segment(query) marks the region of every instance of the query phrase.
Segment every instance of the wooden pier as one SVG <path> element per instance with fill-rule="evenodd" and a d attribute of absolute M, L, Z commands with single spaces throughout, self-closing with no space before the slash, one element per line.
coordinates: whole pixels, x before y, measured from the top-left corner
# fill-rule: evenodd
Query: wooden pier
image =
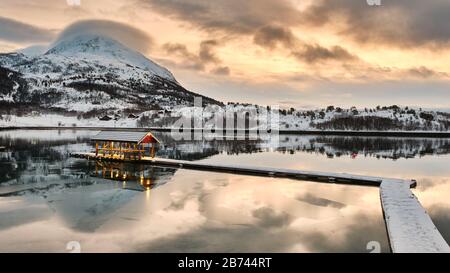
<path fill-rule="evenodd" d="M 95 153 L 76 153 L 71 155 L 72 157 L 112 162 L 118 162 L 158 166 L 163 167 L 170 167 L 180 169 L 188 169 L 192 170 L 216 172 L 268 177 L 285 178 L 306 181 L 329 183 L 379 187 L 383 181 L 382 177 L 365 176 L 359 175 L 318 172 L 276 168 L 245 166 L 241 166 L 203 163 L 199 162 L 191 161 L 176 160 L 148 157 L 143 157 L 140 159 L 127 159 L 120 157 L 96 155 Z M 405 181 L 411 187 L 416 187 L 416 181 L 413 180 Z"/>
<path fill-rule="evenodd" d="M 117 162 L 148 165 L 173 168 L 225 173 L 282 178 L 328 183 L 379 187 L 382 207 L 391 249 L 394 253 L 413 252 L 423 252 L 428 253 L 441 252 L 450 253 L 450 248 L 433 223 L 431 219 L 410 189 L 416 187 L 417 183 L 415 180 L 407 180 L 368 176 L 322 172 L 307 171 L 262 167 L 226 165 L 148 157 L 143 157 L 139 159 L 127 159 L 120 157 L 96 155 L 95 153 L 74 153 L 72 157 L 98 161 Z"/>

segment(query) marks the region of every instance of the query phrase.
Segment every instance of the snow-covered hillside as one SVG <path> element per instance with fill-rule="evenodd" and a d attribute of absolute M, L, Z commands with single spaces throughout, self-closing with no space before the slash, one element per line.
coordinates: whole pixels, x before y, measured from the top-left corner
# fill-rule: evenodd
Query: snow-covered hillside
<path fill-rule="evenodd" d="M 254 105 L 230 104 L 225 106 L 211 105 L 204 108 L 196 107 L 176 106 L 169 109 L 144 111 L 137 114 L 132 114 L 119 110 L 110 110 L 102 120 L 95 116 L 83 118 L 83 115 L 69 115 L 33 113 L 28 115 L 19 116 L 13 115 L 6 115 L 0 116 L 0 127 L 27 126 L 83 127 L 121 127 L 125 128 L 148 127 L 179 128 L 181 123 L 186 128 L 193 124 L 206 129 L 216 129 L 227 128 L 226 113 L 234 113 L 235 117 L 234 129 L 257 129 L 264 130 L 277 128 L 282 131 L 327 130 L 352 131 L 433 131 L 446 132 L 450 131 L 450 113 L 445 112 L 427 111 L 405 107 L 403 108 L 395 106 L 385 107 L 379 107 L 371 109 L 344 109 L 337 107 L 330 107 L 326 109 L 310 110 L 299 110 L 291 109 L 266 112 L 271 107 L 263 107 Z M 250 113 L 246 121 L 239 123 L 237 117 L 245 117 L 246 113 Z M 193 121 L 186 125 L 181 121 L 187 119 Z M 215 123 L 222 118 L 223 123 Z M 260 115 L 253 116 L 256 112 Z"/>
<path fill-rule="evenodd" d="M 148 59 L 141 54 L 129 48 L 110 38 L 87 34 L 72 37 L 59 41 L 43 54 L 39 54 L 42 47 L 22 51 L 18 53 L 0 54 L 0 85 L 0 103 L 3 111 L 14 112 L 17 116 L 29 114 L 33 112 L 65 114 L 70 113 L 82 113 L 91 116 L 99 116 L 103 110 L 117 110 L 144 111 L 152 109 L 162 109 L 180 105 L 191 106 L 195 96 L 200 96 L 185 89 L 178 83 L 170 71 Z M 221 104 L 209 98 L 203 97 L 205 103 Z"/>
<path fill-rule="evenodd" d="M 107 37 L 90 34 L 83 34 L 60 39 L 48 48 L 44 46 L 35 46 L 16 53 L 0 54 L 0 127 L 31 126 L 52 126 L 71 127 L 75 126 L 104 127 L 172 127 L 179 118 L 189 116 L 194 110 L 194 97 L 202 97 L 204 109 L 197 109 L 194 115 L 203 120 L 199 126 L 207 128 L 224 128 L 225 124 L 214 124 L 217 113 L 234 111 L 236 116 L 242 116 L 245 112 L 262 113 L 271 107 L 243 104 L 229 104 L 225 106 L 218 101 L 188 91 L 177 82 L 171 72 L 115 40 Z M 256 129 L 278 128 L 282 130 L 359 130 L 446 131 L 450 130 L 450 114 L 396 106 L 382 107 L 371 109 L 342 109 L 338 107 L 330 106 L 325 109 L 312 110 L 286 109 L 278 111 L 275 119 L 260 119 L 254 124 L 255 116 L 249 115 L 247 128 Z"/>
<path fill-rule="evenodd" d="M 226 122 L 218 125 L 215 121 L 218 115 L 224 117 L 226 113 L 235 113 L 236 129 L 279 129 L 283 131 L 322 130 L 332 130 L 383 131 L 450 131 L 450 113 L 394 106 L 359 109 L 354 107 L 347 109 L 331 106 L 324 109 L 309 110 L 293 109 L 272 110 L 269 106 L 262 106 L 246 104 L 229 104 L 225 107 L 209 106 L 202 109 L 195 109 L 191 107 L 185 107 L 163 112 L 143 112 L 135 125 L 139 127 L 171 127 L 174 121 L 190 115 L 202 115 L 202 128 L 225 128 Z M 239 117 L 246 120 L 246 127 L 242 128 L 237 125 Z M 248 113 L 248 118 L 243 118 Z"/>
<path fill-rule="evenodd" d="M 419 108 L 401 107 L 394 105 L 394 106 L 358 109 L 354 107 L 347 109 L 343 109 L 338 107 L 330 106 L 325 109 L 320 109 L 312 111 L 296 111 L 295 109 L 283 110 L 280 116 L 280 128 L 287 130 L 307 130 L 312 128 L 322 130 L 336 130 L 387 131 L 450 131 L 450 113 L 434 111 L 426 111 Z"/>
<path fill-rule="evenodd" d="M 43 61 L 48 60 L 59 62 L 67 66 L 71 62 L 95 63 L 99 67 L 113 67 L 120 73 L 116 74 L 124 80 L 129 79 L 131 75 L 126 73 L 134 72 L 128 68 L 133 67 L 135 70 L 147 72 L 148 75 L 155 75 L 170 81 L 177 82 L 171 72 L 148 59 L 141 54 L 130 49 L 110 38 L 87 34 L 79 36 L 71 37 L 66 40 L 62 40 L 44 54 Z"/>

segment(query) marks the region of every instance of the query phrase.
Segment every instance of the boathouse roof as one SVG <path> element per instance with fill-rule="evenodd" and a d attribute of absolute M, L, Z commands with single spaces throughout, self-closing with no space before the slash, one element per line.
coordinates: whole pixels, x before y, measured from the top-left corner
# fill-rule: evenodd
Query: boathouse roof
<path fill-rule="evenodd" d="M 151 132 L 145 131 L 102 131 L 90 139 L 93 141 L 108 141 L 128 143 L 138 144 L 145 143 L 161 143 Z"/>

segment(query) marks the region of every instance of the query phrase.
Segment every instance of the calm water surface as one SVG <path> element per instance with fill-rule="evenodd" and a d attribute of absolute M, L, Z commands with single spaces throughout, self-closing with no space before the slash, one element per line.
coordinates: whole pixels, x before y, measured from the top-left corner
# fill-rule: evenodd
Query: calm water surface
<path fill-rule="evenodd" d="M 92 151 L 89 139 L 96 131 L 0 131 L 0 145 L 7 148 L 0 152 L 0 252 L 66 252 L 67 242 L 79 241 L 84 252 L 349 252 L 367 252 L 367 242 L 378 241 L 385 252 L 389 249 L 377 188 L 323 184 L 285 179 L 267 178 L 121 164 L 102 164 L 68 157 L 69 152 Z M 281 136 L 279 146 L 267 139 L 255 141 L 174 141 L 169 134 L 158 134 L 164 145 L 157 156 L 176 159 L 195 160 L 212 163 L 263 166 L 417 179 L 419 186 L 414 191 L 447 241 L 450 241 L 450 140 L 441 139 Z"/>

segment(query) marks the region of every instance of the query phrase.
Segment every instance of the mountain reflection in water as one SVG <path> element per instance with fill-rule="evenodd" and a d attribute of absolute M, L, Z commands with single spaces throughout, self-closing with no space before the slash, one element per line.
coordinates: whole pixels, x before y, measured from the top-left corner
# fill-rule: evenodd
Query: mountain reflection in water
<path fill-rule="evenodd" d="M 379 241 L 383 251 L 389 251 L 377 189 L 337 185 L 326 185 L 296 181 L 172 169 L 140 165 L 99 162 L 70 158 L 71 152 L 89 152 L 94 150 L 89 138 L 97 131 L 50 130 L 12 131 L 0 131 L 0 146 L 6 147 L 0 155 L 0 251 L 51 251 L 64 252 L 67 241 L 79 240 L 86 251 L 195 252 L 199 251 L 224 252 L 252 251 L 261 252 L 367 252 L 366 246 L 369 241 Z M 228 140 L 224 139 L 192 141 L 186 140 L 175 141 L 169 133 L 154 133 L 164 143 L 156 156 L 166 158 L 228 164 L 249 165 L 387 176 L 418 179 L 419 186 L 416 192 L 445 238 L 450 238 L 450 225 L 448 219 L 450 204 L 446 196 L 450 189 L 448 165 L 449 161 L 450 141 L 446 139 L 347 137 L 337 136 L 309 136 L 281 135 L 278 143 L 263 135 L 257 140 Z"/>

